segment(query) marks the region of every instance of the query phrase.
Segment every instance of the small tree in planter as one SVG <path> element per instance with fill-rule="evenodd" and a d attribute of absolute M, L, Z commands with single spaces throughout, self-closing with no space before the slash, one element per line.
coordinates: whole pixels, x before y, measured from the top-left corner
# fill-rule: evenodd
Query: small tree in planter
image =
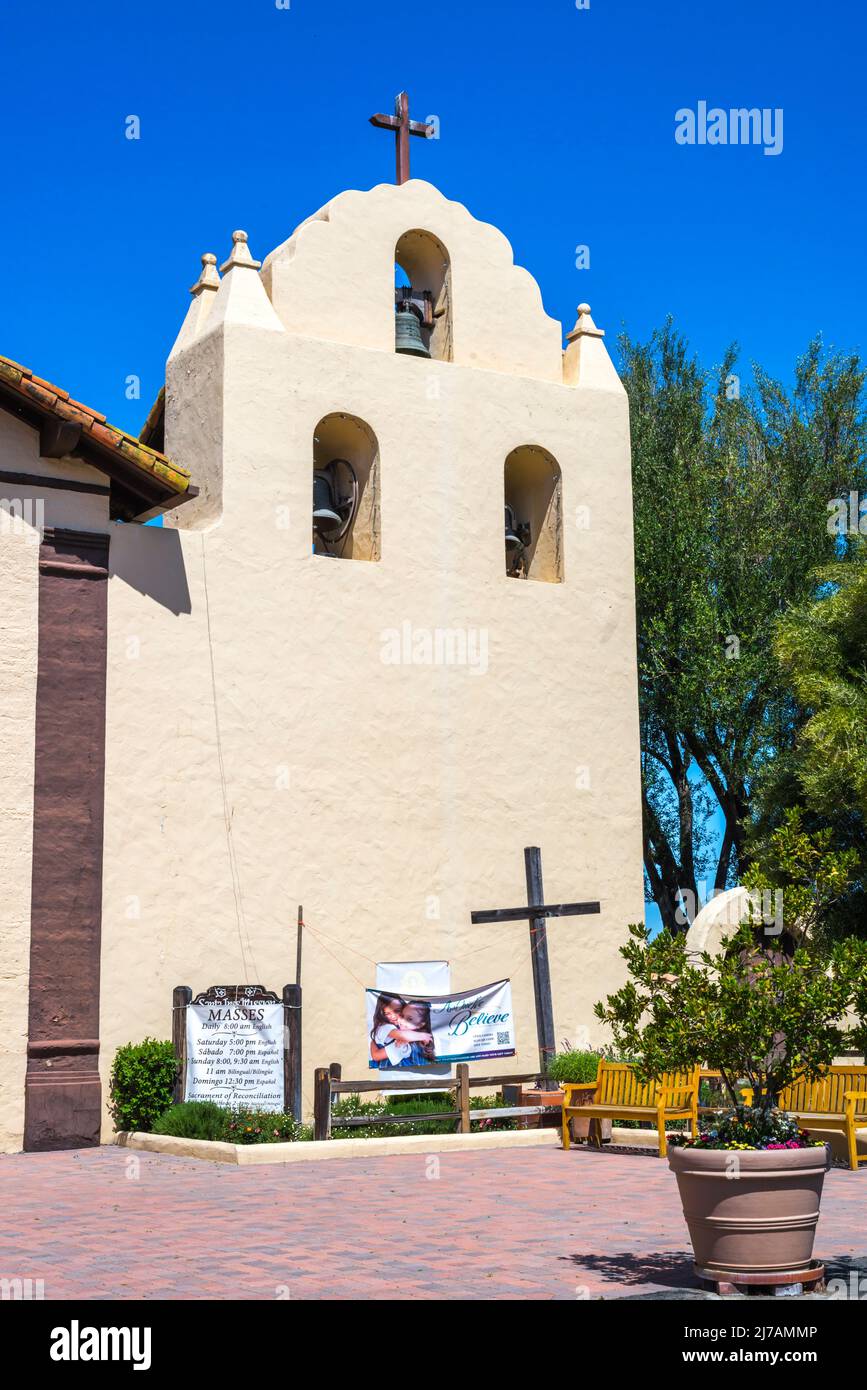
<path fill-rule="evenodd" d="M 779 1093 L 800 1075 L 814 1080 L 854 1038 L 845 1015 L 864 993 L 867 968 L 864 942 L 850 940 L 836 944 L 827 956 L 803 946 L 787 958 L 776 947 L 775 938 L 746 925 L 727 942 L 719 956 L 687 957 L 685 939 L 664 932 L 651 941 L 646 927 L 630 926 L 631 940 L 621 949 L 632 979 L 595 1009 L 598 1018 L 610 1027 L 618 1045 L 640 1059 L 636 1069 L 644 1080 L 697 1064 L 720 1071 L 733 1111 L 697 1136 L 673 1138 L 669 1161 L 677 1176 L 698 1265 L 706 1269 L 753 1271 L 805 1268 L 809 1264 L 828 1152 L 778 1111 Z M 741 1105 L 737 1085 L 744 1082 L 752 1089 L 752 1106 Z"/>

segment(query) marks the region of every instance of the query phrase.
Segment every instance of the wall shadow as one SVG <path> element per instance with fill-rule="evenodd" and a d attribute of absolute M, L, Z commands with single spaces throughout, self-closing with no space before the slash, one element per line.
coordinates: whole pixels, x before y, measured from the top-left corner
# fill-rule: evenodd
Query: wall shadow
<path fill-rule="evenodd" d="M 173 528 L 143 527 L 115 522 L 111 528 L 111 543 L 109 549 L 110 576 L 118 578 L 176 615 L 189 614 L 192 607 L 182 543 L 182 532 Z"/>

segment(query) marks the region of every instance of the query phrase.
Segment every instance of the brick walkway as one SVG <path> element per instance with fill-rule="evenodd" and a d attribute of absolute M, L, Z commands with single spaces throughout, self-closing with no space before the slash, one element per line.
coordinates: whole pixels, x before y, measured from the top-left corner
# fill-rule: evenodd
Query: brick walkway
<path fill-rule="evenodd" d="M 43 1279 L 46 1299 L 336 1298 L 341 1299 L 563 1299 L 628 1296 L 655 1290 L 694 1287 L 687 1235 L 673 1178 L 666 1164 L 646 1156 L 547 1149 L 350 1160 L 252 1170 L 106 1148 L 72 1153 L 0 1156 L 0 1278 Z M 834 1170 L 828 1175 L 816 1247 L 819 1258 L 856 1256 L 867 1248 L 864 1226 L 867 1175 Z"/>

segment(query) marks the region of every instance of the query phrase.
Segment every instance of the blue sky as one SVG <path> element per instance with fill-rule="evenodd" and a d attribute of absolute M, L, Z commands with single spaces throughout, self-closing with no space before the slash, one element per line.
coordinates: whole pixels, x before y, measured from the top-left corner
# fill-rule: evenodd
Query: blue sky
<path fill-rule="evenodd" d="M 714 6 L 690 0 L 591 0 L 587 11 L 570 0 L 442 0 L 426 7 L 341 0 L 295 0 L 282 10 L 273 1 L 72 5 L 45 0 L 37 24 L 27 6 L 6 7 L 0 69 L 6 124 L 0 350 L 61 384 L 120 424 L 137 431 L 156 389 L 204 249 L 227 256 L 232 228 L 244 227 L 259 258 L 335 192 L 393 178 L 392 139 L 366 120 L 407 86 L 416 117 L 440 116 L 439 142 L 413 141 L 414 171 L 502 228 L 540 284 L 547 309 L 571 327 L 578 301 L 587 299 L 611 339 L 623 325 L 643 336 L 670 311 L 709 365 L 730 339 L 782 376 L 814 330 L 844 347 L 866 347 L 863 52 L 867 51 L 867 11 L 850 0 L 733 0 Z M 784 149 L 774 158 L 755 147 L 682 147 L 674 142 L 674 111 L 705 99 L 712 105 L 784 108 Z M 133 372 L 143 380 L 140 402 L 125 400 L 125 378 Z M 575 246 L 590 246 L 590 270 L 575 269 Z M 141 140 L 125 139 L 125 117 L 141 119 Z"/>
<path fill-rule="evenodd" d="M 182 319 L 203 250 L 226 259 L 234 227 L 246 228 L 258 259 L 338 191 L 393 179 L 393 140 L 367 123 L 406 86 L 417 119 L 440 118 L 440 141 L 413 141 L 413 171 L 503 230 L 540 285 L 547 310 L 571 329 L 578 301 L 588 300 L 611 343 L 622 326 L 644 337 L 671 312 L 708 366 L 737 338 L 745 355 L 784 377 L 814 331 L 838 347 L 867 350 L 864 54 L 867 49 L 867 8 L 846 0 L 735 0 L 713 5 L 694 0 L 594 0 L 580 11 L 573 0 L 442 0 L 425 6 L 354 0 L 268 0 L 71 4 L 47 0 L 37 10 L 6 6 L 0 80 L 6 125 L 0 349 L 136 433 L 162 382 L 164 360 Z M 753 146 L 679 146 L 674 139 L 676 110 L 702 102 L 719 107 L 783 108 L 783 151 L 774 157 Z M 141 378 L 141 400 L 125 399 L 130 374 Z M 577 270 L 575 247 L 590 247 L 590 269 Z M 140 117 L 141 139 L 124 137 L 129 115 Z"/>

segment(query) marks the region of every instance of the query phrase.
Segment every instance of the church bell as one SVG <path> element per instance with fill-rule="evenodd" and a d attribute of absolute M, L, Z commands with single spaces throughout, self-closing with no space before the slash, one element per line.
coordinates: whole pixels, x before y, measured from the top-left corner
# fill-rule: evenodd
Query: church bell
<path fill-rule="evenodd" d="M 505 542 L 507 573 L 514 576 L 520 575 L 524 571 L 526 550 L 531 541 L 531 532 L 529 523 L 517 521 L 514 509 L 507 503 L 505 509 Z"/>
<path fill-rule="evenodd" d="M 416 311 L 409 303 L 397 305 L 396 318 L 396 352 L 404 354 L 427 358 L 431 355 L 423 340 L 420 320 Z"/>
<path fill-rule="evenodd" d="M 343 519 L 335 508 L 335 502 L 330 474 L 318 470 L 314 473 L 313 494 L 313 527 L 326 538 L 338 531 L 343 524 Z"/>
<path fill-rule="evenodd" d="M 505 507 L 505 543 L 507 551 L 514 551 L 522 546 L 522 542 L 517 532 L 517 526 L 513 509 L 507 504 Z"/>

